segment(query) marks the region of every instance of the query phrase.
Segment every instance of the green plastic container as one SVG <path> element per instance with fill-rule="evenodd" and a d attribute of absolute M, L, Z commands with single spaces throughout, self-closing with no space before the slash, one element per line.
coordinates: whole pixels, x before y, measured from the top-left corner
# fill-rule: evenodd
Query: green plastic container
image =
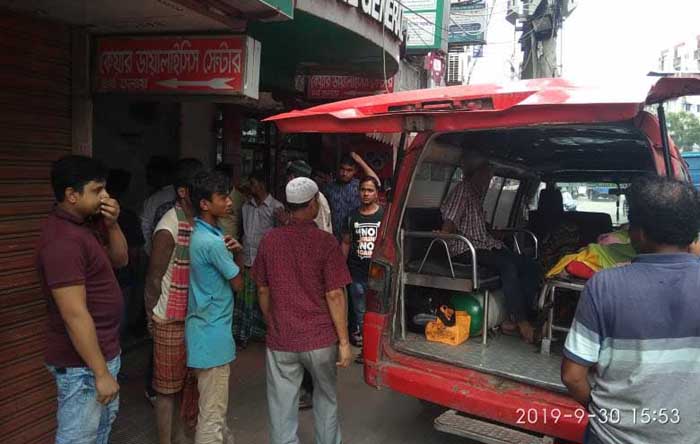
<path fill-rule="evenodd" d="M 482 333 L 483 319 L 483 308 L 481 304 L 471 293 L 457 292 L 451 294 L 451 302 L 455 310 L 460 311 L 465 311 L 471 316 L 470 331 L 470 336 L 475 336 Z"/>

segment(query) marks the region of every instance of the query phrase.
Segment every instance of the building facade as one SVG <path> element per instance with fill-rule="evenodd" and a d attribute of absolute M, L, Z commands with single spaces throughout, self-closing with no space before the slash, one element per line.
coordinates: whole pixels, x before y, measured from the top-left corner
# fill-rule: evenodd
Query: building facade
<path fill-rule="evenodd" d="M 146 195 L 145 164 L 154 155 L 170 158 L 198 157 L 210 167 L 221 161 L 233 164 L 234 174 L 277 163 L 282 136 L 260 120 L 274 113 L 350 96 L 385 91 L 396 82 L 412 86 L 421 77 L 412 71 L 398 78 L 403 38 L 400 4 L 391 0 L 371 3 L 336 0 L 123 0 L 118 2 L 107 0 L 0 0 L 0 31 L 3 65 L 0 75 L 0 301 L 0 441 L 5 444 L 53 442 L 56 401 L 53 381 L 43 364 L 45 316 L 46 310 L 34 264 L 34 247 L 41 226 L 53 203 L 49 176 L 52 161 L 70 153 L 85 154 L 100 159 L 111 168 L 122 168 L 132 173 L 131 191 L 122 205 L 138 212 Z"/>
<path fill-rule="evenodd" d="M 658 61 L 657 69 L 663 73 L 700 73 L 700 34 L 661 51 Z M 687 96 L 680 99 L 668 102 L 666 108 L 668 112 L 686 112 L 691 113 L 700 119 L 700 97 L 696 96 Z"/>

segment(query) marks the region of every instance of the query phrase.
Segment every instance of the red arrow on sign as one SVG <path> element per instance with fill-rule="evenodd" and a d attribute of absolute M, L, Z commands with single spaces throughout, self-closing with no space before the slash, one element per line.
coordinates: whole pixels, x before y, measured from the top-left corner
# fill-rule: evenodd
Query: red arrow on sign
<path fill-rule="evenodd" d="M 157 82 L 157 84 L 169 88 L 177 89 L 181 86 L 186 87 L 198 86 L 207 87 L 211 89 L 235 89 L 227 83 L 234 80 L 234 78 L 218 78 L 207 80 L 179 80 L 175 78 Z"/>

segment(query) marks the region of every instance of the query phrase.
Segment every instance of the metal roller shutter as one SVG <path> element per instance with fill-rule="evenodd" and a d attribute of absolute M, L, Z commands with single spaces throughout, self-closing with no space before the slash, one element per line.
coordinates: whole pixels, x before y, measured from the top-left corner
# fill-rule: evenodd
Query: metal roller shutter
<path fill-rule="evenodd" d="M 45 302 L 40 291 L 34 264 L 34 249 L 40 227 L 53 203 L 49 175 L 51 161 L 71 152 L 71 46 L 69 28 L 63 25 L 40 21 L 0 10 L 0 382 L 0 435 L 3 444 L 52 442 L 55 425 L 55 392 L 53 382 L 43 364 L 45 317 Z"/>

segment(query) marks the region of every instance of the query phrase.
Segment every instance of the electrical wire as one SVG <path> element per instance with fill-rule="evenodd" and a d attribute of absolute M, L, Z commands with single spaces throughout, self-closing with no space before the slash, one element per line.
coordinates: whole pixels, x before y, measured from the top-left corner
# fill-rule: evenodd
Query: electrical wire
<path fill-rule="evenodd" d="M 526 67 L 531 60 L 532 60 L 532 56 L 533 52 L 535 49 L 531 47 L 530 48 L 528 52 L 528 56 L 526 60 L 523 63 L 520 71 L 519 78 L 522 79 L 522 68 Z"/>
<path fill-rule="evenodd" d="M 424 16 L 420 13 L 410 8 L 403 3 L 399 0 L 395 0 L 398 4 L 411 14 L 413 14 L 421 18 L 428 23 L 441 31 L 445 32 L 449 32 L 449 29 L 438 25 Z M 418 25 L 422 29 L 430 32 L 435 36 L 435 30 L 429 30 L 424 27 Z M 412 24 L 417 25 L 416 22 Z M 427 44 L 424 39 L 423 42 Z"/>
<path fill-rule="evenodd" d="M 399 0 L 395 0 L 398 4 L 411 13 L 412 13 L 421 18 L 433 26 L 437 26 L 437 24 L 428 19 L 424 16 L 409 8 Z M 413 23 L 413 25 L 418 27 L 424 31 L 433 35 L 433 40 L 435 37 L 435 29 L 429 29 L 418 23 Z M 430 44 L 422 37 L 420 33 L 418 33 L 417 36 L 422 41 L 425 46 L 430 46 Z"/>
<path fill-rule="evenodd" d="M 467 10 L 463 10 L 453 11 L 451 8 L 450 15 L 467 16 L 472 16 L 477 17 L 482 16 L 487 17 L 491 14 L 490 12 L 478 13 L 472 13 Z M 511 9 L 503 9 L 505 10 L 494 11 L 493 14 L 496 15 L 506 14 Z"/>
<path fill-rule="evenodd" d="M 449 33 L 449 28 L 438 27 L 437 24 L 420 13 L 407 6 L 401 0 L 394 0 L 402 7 L 411 14 L 413 14 L 422 19 L 430 25 L 434 26 L 441 31 Z M 483 33 L 480 31 L 473 31 L 467 30 L 457 23 L 450 16 L 450 21 L 461 29 L 466 35 L 477 35 Z M 431 34 L 435 35 L 435 30 L 427 28 L 421 24 L 414 22 L 411 24 Z M 482 15 L 489 15 L 487 20 L 489 24 L 494 14 L 494 7 L 488 8 L 491 11 L 487 14 Z M 426 46 L 429 46 L 428 42 L 419 34 L 416 34 Z M 509 44 L 512 42 L 488 42 L 486 44 Z M 504 10 L 499 10 L 498 14 L 507 12 L 508 9 Z M 475 2 L 481 0 L 473 0 Z M 464 14 L 466 17 L 468 14 Z"/>
<path fill-rule="evenodd" d="M 388 85 L 388 81 L 386 67 L 386 62 L 385 39 L 385 26 L 384 22 L 381 23 L 382 29 L 382 53 L 383 73 L 385 93 L 389 93 Z M 383 11 L 384 9 L 386 0 L 382 0 L 382 4 L 381 7 Z"/>
<path fill-rule="evenodd" d="M 472 75 L 477 63 L 480 58 L 475 58 L 475 59 L 470 70 L 468 75 L 466 84 L 469 85 L 471 80 Z M 487 19 L 486 27 L 485 28 L 484 33 L 488 30 L 492 16 L 491 14 Z M 493 5 L 495 8 L 496 1 L 498 0 L 493 0 Z M 491 10 L 492 12 L 493 10 L 493 6 Z"/>

